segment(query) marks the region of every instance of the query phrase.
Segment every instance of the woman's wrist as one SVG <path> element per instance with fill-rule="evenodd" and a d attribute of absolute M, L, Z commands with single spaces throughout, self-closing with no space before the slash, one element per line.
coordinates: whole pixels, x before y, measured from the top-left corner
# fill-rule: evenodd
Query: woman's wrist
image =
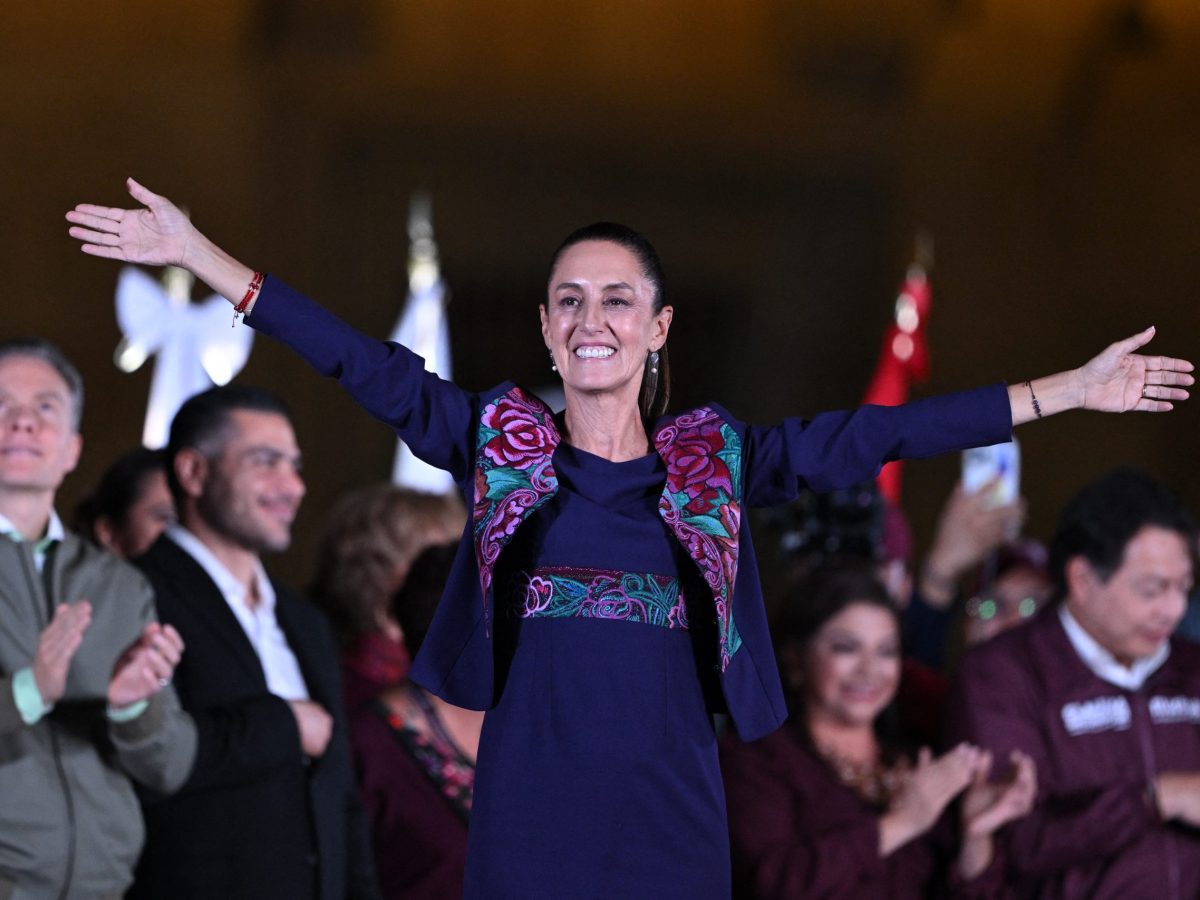
<path fill-rule="evenodd" d="M 942 560 L 935 558 L 937 553 L 931 553 L 930 557 L 921 568 L 919 580 L 919 591 L 922 598 L 927 604 L 940 609 L 948 607 L 957 595 L 960 577 L 955 567 L 947 564 Z"/>
<path fill-rule="evenodd" d="M 977 878 L 985 872 L 992 862 L 993 850 L 993 838 L 989 835 L 964 839 L 956 863 L 959 876 L 966 882 Z"/>
<path fill-rule="evenodd" d="M 232 257 L 199 232 L 195 231 L 192 237 L 185 245 L 184 258 L 181 265 L 236 307 L 244 298 L 249 284 L 254 280 L 255 272 Z"/>
<path fill-rule="evenodd" d="M 1085 408 L 1086 402 L 1086 383 L 1081 369 L 1074 369 L 1008 386 L 1013 425 L 1020 424 L 1073 409 Z"/>
<path fill-rule="evenodd" d="M 889 811 L 879 817 L 879 848 L 880 856 L 886 858 L 902 846 L 912 840 L 916 835 L 915 829 L 907 816 L 898 811 Z"/>

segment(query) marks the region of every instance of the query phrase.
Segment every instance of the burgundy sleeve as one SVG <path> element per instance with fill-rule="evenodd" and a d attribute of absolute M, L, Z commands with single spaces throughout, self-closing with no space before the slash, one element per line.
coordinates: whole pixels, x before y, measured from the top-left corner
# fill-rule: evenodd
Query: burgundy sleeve
<path fill-rule="evenodd" d="M 947 707 L 950 742 L 969 740 L 991 751 L 997 760 L 1005 760 L 1014 748 L 1031 756 L 1038 771 L 1039 792 L 1033 811 L 1001 832 L 1010 868 L 1030 877 L 1041 877 L 1115 853 L 1158 824 L 1157 814 L 1147 801 L 1146 784 L 1134 767 L 1128 781 L 1113 783 L 1083 794 L 1056 794 L 1045 775 L 1053 771 L 1051 745 L 1042 723 L 1046 701 L 1028 674 L 1026 662 L 993 643 L 966 655 Z M 1008 651 L 1014 645 L 1010 642 L 1002 647 Z"/>
<path fill-rule="evenodd" d="M 746 878 L 753 887 L 753 895 L 761 900 L 776 898 L 855 896 L 855 889 L 860 880 L 881 881 L 885 864 L 880 855 L 878 818 L 866 814 L 837 828 L 814 833 L 799 811 L 808 804 L 821 802 L 807 784 L 803 796 L 798 798 L 796 782 L 773 771 L 754 746 L 730 740 L 722 748 L 722 768 L 725 779 L 735 879 Z M 811 782 L 814 773 L 792 772 L 796 777 Z"/>

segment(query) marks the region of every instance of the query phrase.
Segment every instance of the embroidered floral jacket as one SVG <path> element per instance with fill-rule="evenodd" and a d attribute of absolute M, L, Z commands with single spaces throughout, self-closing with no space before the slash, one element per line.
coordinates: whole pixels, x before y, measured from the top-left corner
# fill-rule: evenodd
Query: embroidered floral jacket
<path fill-rule="evenodd" d="M 667 472 L 658 513 L 696 565 L 713 596 L 718 629 L 720 682 L 738 735 L 750 741 L 777 728 L 786 718 L 745 507 L 777 505 L 794 499 L 804 485 L 825 491 L 872 477 L 886 460 L 920 457 L 1007 440 L 1012 428 L 1006 389 L 999 385 L 895 407 L 866 407 L 763 428 L 742 423 L 716 404 L 658 420 L 651 437 Z M 268 279 L 247 323 L 293 347 L 320 373 L 336 378 L 368 412 L 395 428 L 417 457 L 450 472 L 461 485 L 473 515 L 463 535 L 442 602 L 410 676 L 451 703 L 475 709 L 488 709 L 496 702 L 490 621 L 493 611 L 492 578 L 498 561 L 518 527 L 558 491 L 552 456 L 561 439 L 548 406 L 509 381 L 481 394 L 471 394 L 424 371 L 422 359 L 399 345 L 368 338 L 275 279 Z"/>

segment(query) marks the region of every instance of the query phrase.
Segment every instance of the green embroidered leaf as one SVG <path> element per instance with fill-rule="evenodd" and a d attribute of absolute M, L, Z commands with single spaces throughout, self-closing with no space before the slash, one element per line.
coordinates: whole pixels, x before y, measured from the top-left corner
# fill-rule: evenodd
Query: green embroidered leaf
<path fill-rule="evenodd" d="M 733 489 L 735 497 L 741 497 L 741 465 L 742 461 L 741 440 L 734 428 L 726 423 L 721 426 L 721 435 L 725 445 L 723 449 L 716 454 L 725 464 L 730 472 Z"/>
<path fill-rule="evenodd" d="M 717 516 L 707 515 L 702 516 L 688 517 L 688 523 L 697 530 L 714 537 L 728 537 L 727 531 Z"/>
<path fill-rule="evenodd" d="M 501 434 L 499 430 L 480 425 L 477 431 L 477 447 L 482 447 L 495 437 Z"/>
<path fill-rule="evenodd" d="M 488 485 L 487 498 L 493 500 L 500 500 L 513 491 L 528 486 L 528 480 L 524 472 L 506 467 L 496 467 L 488 471 L 485 476 Z"/>

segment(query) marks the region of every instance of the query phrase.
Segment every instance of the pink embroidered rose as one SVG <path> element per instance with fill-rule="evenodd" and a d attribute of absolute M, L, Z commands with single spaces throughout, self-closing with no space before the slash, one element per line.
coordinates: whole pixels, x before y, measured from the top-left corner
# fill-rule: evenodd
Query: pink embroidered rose
<path fill-rule="evenodd" d="M 725 441 L 721 433 L 721 419 L 714 417 L 696 427 L 680 431 L 674 440 L 659 449 L 668 471 L 668 483 L 672 494 L 685 493 L 689 498 L 686 510 L 693 515 L 706 512 L 718 495 L 718 490 L 723 489 L 727 495 L 732 493 L 731 477 L 727 465 L 715 454 L 725 448 Z"/>
<path fill-rule="evenodd" d="M 484 426 L 501 432 L 484 445 L 483 452 L 495 465 L 519 469 L 525 469 L 553 452 L 557 440 L 553 425 L 545 423 L 532 406 L 523 396 L 514 392 L 500 398 L 486 408 L 482 420 Z"/>
<path fill-rule="evenodd" d="M 527 618 L 534 616 L 548 608 L 552 598 L 554 590 L 552 582 L 539 576 L 530 578 L 525 588 L 524 608 L 522 615 Z"/>

